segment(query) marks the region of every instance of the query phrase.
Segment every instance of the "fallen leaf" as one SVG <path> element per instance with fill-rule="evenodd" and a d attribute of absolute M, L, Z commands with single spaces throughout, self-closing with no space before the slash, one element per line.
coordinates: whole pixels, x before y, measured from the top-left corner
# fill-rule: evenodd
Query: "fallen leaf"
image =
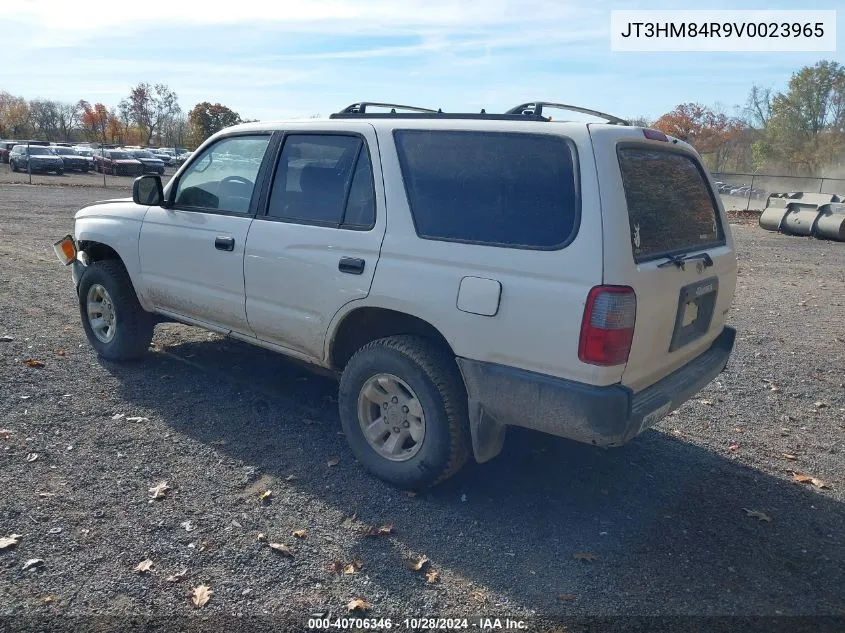
<path fill-rule="evenodd" d="M 8 439 L 12 435 L 12 431 L 9 429 L 0 429 L 0 439 Z"/>
<path fill-rule="evenodd" d="M 758 510 L 751 510 L 746 508 L 742 508 L 748 517 L 757 519 L 764 522 L 771 522 L 771 518 L 763 512 Z"/>
<path fill-rule="evenodd" d="M 818 401 L 813 403 L 816 408 L 824 408 L 828 406 L 827 403 L 820 401 Z"/>
<path fill-rule="evenodd" d="M 27 366 L 34 368 L 41 368 L 46 367 L 44 363 L 38 360 L 34 359 L 27 359 L 23 361 Z"/>
<path fill-rule="evenodd" d="M 573 555 L 573 559 L 591 562 L 600 557 L 596 554 L 591 552 L 578 552 Z"/>
<path fill-rule="evenodd" d="M 793 471 L 792 475 L 791 480 L 796 483 L 807 483 L 811 482 L 812 478 L 811 476 L 804 475 Z"/>
<path fill-rule="evenodd" d="M 126 421 L 131 422 L 136 422 L 149 421 L 149 418 L 144 417 L 140 416 L 135 416 L 133 417 L 128 417 L 127 416 Z"/>
<path fill-rule="evenodd" d="M 574 594 L 564 593 L 560 594 L 559 593 L 558 599 L 564 601 L 574 601 L 578 598 Z"/>
<path fill-rule="evenodd" d="M 263 533 L 259 533 L 257 536 L 257 540 L 260 542 L 266 541 L 266 535 Z"/>
<path fill-rule="evenodd" d="M 58 356 L 66 356 L 66 351 L 62 349 L 59 349 L 55 351 L 55 354 Z"/>
<path fill-rule="evenodd" d="M 337 466 L 340 462 L 340 458 L 332 458 L 328 460 L 327 464 L 330 468 L 331 467 Z"/>
<path fill-rule="evenodd" d="M 192 522 L 189 520 L 187 520 L 180 523 L 180 527 L 184 527 L 182 528 L 187 532 L 191 532 L 195 530 L 196 529 Z"/>
<path fill-rule="evenodd" d="M 832 487 L 827 483 L 817 478 L 812 478 L 811 480 L 811 484 L 816 487 L 820 489 L 828 489 Z"/>
<path fill-rule="evenodd" d="M 292 532 L 292 535 L 297 538 L 305 538 L 307 535 L 307 530 L 305 529 L 299 529 L 301 530 L 296 530 Z"/>
<path fill-rule="evenodd" d="M 124 414 L 116 414 L 111 417 L 112 420 L 118 420 L 124 417 Z"/>
<path fill-rule="evenodd" d="M 21 569 L 25 571 L 29 569 L 41 566 L 44 564 L 44 559 L 34 558 L 26 561 Z"/>
<path fill-rule="evenodd" d="M 155 500 L 164 499 L 167 491 L 171 490 L 166 481 L 164 481 L 153 487 L 149 488 L 149 492 L 151 493 L 151 499 Z"/>
<path fill-rule="evenodd" d="M 487 598 L 486 593 L 482 590 L 476 589 L 470 593 L 469 597 L 473 600 L 477 602 L 486 602 Z"/>
<path fill-rule="evenodd" d="M 439 572 L 431 568 L 425 573 L 425 576 L 427 583 L 432 584 L 436 583 L 439 579 Z"/>
<path fill-rule="evenodd" d="M 782 453 L 781 456 L 785 459 L 793 461 L 798 459 L 797 458 L 794 454 L 786 453 Z"/>
<path fill-rule="evenodd" d="M 410 557 L 412 558 L 405 559 L 404 563 L 407 568 L 413 571 L 420 571 L 425 565 L 428 561 L 428 557 L 424 555 L 418 558 Z"/>
<path fill-rule="evenodd" d="M 363 566 L 363 564 L 360 560 L 356 560 L 346 564 L 343 568 L 343 573 L 348 575 L 357 573 Z"/>
<path fill-rule="evenodd" d="M 11 342 L 15 339 L 14 338 L 8 335 L 4 335 L 0 336 L 0 342 Z"/>
<path fill-rule="evenodd" d="M 770 387 L 770 391 L 775 392 L 779 392 L 780 390 L 777 386 L 773 385 Z"/>
<path fill-rule="evenodd" d="M 333 573 L 338 574 L 342 573 L 344 565 L 341 561 L 334 561 L 329 567 L 329 571 Z"/>
<path fill-rule="evenodd" d="M 380 526 L 372 526 L 367 529 L 365 536 L 371 537 L 375 537 L 387 535 L 391 534 L 393 528 L 392 524 L 387 524 Z"/>
<path fill-rule="evenodd" d="M 52 594 L 43 597 L 41 600 L 44 603 L 50 603 L 55 601 L 56 600 L 56 596 Z"/>
<path fill-rule="evenodd" d="M 293 553 L 287 545 L 279 543 L 270 543 L 269 547 L 279 552 L 286 557 L 294 557 Z"/>
<path fill-rule="evenodd" d="M 0 550 L 2 550 L 11 547 L 17 546 L 22 536 L 18 534 L 12 534 L 7 537 L 0 537 Z"/>
<path fill-rule="evenodd" d="M 733 444 L 731 444 L 728 448 L 729 451 L 735 451 L 739 449 L 739 444 L 735 443 Z"/>
<path fill-rule="evenodd" d="M 267 501 L 272 498 L 273 494 L 272 490 L 267 490 L 260 494 L 259 499 L 262 502 Z"/>
<path fill-rule="evenodd" d="M 187 574 L 188 570 L 186 567 L 182 571 L 167 577 L 166 582 L 173 583 L 177 582 L 183 578 Z"/>
<path fill-rule="evenodd" d="M 153 571 L 153 561 L 150 559 L 145 559 L 139 563 L 136 567 L 134 571 L 138 573 L 148 573 Z"/>
<path fill-rule="evenodd" d="M 25 459 L 26 462 L 33 462 L 37 460 L 38 458 L 38 454 L 36 453 L 28 453 Z"/>
<path fill-rule="evenodd" d="M 197 608 L 204 606 L 209 600 L 213 592 L 207 585 L 201 585 L 194 588 L 192 592 L 192 602 Z"/>
<path fill-rule="evenodd" d="M 371 609 L 372 605 L 362 598 L 355 598 L 348 603 L 347 606 L 348 611 L 367 611 Z"/>
<path fill-rule="evenodd" d="M 701 399 L 700 401 L 699 399 L 699 403 L 706 406 L 713 406 L 713 402 L 710 400 L 705 399 Z"/>

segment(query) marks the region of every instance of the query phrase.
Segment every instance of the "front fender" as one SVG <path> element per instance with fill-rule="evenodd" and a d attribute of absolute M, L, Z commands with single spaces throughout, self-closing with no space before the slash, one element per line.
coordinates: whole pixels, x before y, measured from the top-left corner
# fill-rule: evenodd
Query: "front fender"
<path fill-rule="evenodd" d="M 77 214 L 74 230 L 74 237 L 78 245 L 93 242 L 103 244 L 114 250 L 119 256 L 131 279 L 140 303 L 145 310 L 152 311 L 153 305 L 147 296 L 142 282 L 139 253 L 139 241 L 143 215 L 139 217 L 129 217 L 128 214 L 116 217 L 111 213 L 112 209 L 104 209 L 103 213 L 91 214 Z M 74 264 L 74 277 L 78 273 Z M 114 204 L 107 207 L 125 206 Z"/>

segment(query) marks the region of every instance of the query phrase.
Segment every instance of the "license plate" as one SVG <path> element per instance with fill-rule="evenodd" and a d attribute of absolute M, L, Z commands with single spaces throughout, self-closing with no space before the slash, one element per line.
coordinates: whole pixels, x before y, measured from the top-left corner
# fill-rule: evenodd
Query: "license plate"
<path fill-rule="evenodd" d="M 693 324 L 694 324 L 698 315 L 698 305 L 693 301 L 688 301 L 685 305 L 683 321 L 683 327 L 688 327 Z"/>
<path fill-rule="evenodd" d="M 718 294 L 718 277 L 712 277 L 683 287 L 680 292 L 674 329 L 670 345 L 669 352 L 675 351 L 702 336 L 709 330 L 713 315 Z"/>

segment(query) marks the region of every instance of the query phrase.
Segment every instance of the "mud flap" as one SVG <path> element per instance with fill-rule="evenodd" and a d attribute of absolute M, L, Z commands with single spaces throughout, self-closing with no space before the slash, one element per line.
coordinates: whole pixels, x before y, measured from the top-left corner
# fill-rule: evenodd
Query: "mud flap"
<path fill-rule="evenodd" d="M 478 400 L 468 399 L 468 408 L 473 452 L 475 459 L 478 463 L 483 463 L 492 459 L 500 453 L 504 443 L 506 432 L 506 426 L 499 424 L 486 413 Z"/>

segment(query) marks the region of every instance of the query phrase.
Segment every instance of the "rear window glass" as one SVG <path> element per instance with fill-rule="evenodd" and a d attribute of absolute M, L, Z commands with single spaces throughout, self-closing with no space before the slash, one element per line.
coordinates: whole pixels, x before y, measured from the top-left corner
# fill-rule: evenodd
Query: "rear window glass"
<path fill-rule="evenodd" d="M 564 139 L 550 135 L 459 131 L 396 130 L 395 138 L 408 199 L 418 235 L 424 238 L 518 248 L 545 249 L 558 248 L 570 241 L 577 227 L 580 210 L 573 147 Z"/>
<path fill-rule="evenodd" d="M 618 154 L 630 222 L 632 248 L 636 260 L 641 261 L 667 254 L 693 250 L 722 243 L 723 236 L 715 206 L 700 168 L 692 157 L 671 151 L 627 147 L 619 149 Z"/>

